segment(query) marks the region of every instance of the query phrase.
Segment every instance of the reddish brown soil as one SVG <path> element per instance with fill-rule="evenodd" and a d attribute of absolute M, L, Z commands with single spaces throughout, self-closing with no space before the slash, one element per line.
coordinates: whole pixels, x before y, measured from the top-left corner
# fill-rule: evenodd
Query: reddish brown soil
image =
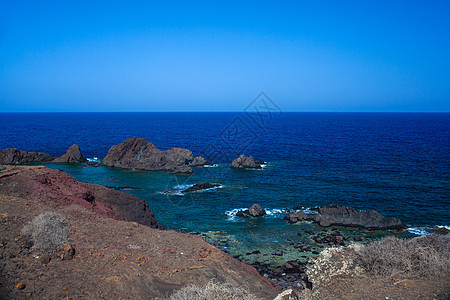
<path fill-rule="evenodd" d="M 199 236 L 155 229 L 133 222 L 126 221 L 120 207 L 103 199 L 102 192 L 110 196 L 120 192 L 109 193 L 109 189 L 80 183 L 65 173 L 43 167 L 0 167 L 0 230 L 1 234 L 0 247 L 0 299 L 56 299 L 60 298 L 81 299 L 162 299 L 181 287 L 191 284 L 204 285 L 211 280 L 228 283 L 245 288 L 265 299 L 272 299 L 277 293 L 270 283 L 260 276 L 255 269 L 240 262 L 207 243 Z M 70 244 L 77 250 L 72 260 L 62 260 L 53 255 L 50 260 L 36 257 L 20 231 L 25 224 L 39 214 L 48 210 L 63 214 L 71 224 Z M 95 205 L 83 199 L 86 191 L 95 195 Z"/>

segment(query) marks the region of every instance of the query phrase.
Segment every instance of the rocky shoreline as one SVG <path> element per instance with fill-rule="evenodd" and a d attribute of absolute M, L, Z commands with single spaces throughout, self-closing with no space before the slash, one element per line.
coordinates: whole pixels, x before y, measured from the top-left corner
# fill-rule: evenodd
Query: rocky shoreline
<path fill-rule="evenodd" d="M 161 230 L 146 202 L 134 196 L 99 185 L 79 182 L 66 173 L 41 166 L 0 166 L 0 229 L 2 233 L 0 244 L 0 263 L 1 267 L 0 288 L 0 298 L 11 299 L 30 297 L 35 298 L 83 298 L 96 299 L 101 298 L 164 299 L 176 290 L 193 283 L 205 285 L 214 278 L 244 288 L 264 299 L 273 299 L 279 291 L 252 267 L 244 264 L 205 242 L 201 237 L 167 230 Z M 43 257 L 35 254 L 30 242 L 21 233 L 22 227 L 43 212 L 53 212 L 65 217 L 70 225 L 70 242 L 60 252 Z"/>

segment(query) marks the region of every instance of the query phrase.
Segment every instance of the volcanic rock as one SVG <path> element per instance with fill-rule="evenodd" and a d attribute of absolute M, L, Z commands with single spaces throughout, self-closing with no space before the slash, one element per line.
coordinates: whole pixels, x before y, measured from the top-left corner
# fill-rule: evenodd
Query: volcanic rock
<path fill-rule="evenodd" d="M 372 229 L 402 229 L 404 226 L 400 219 L 393 217 L 385 217 L 373 210 L 371 211 L 362 211 L 350 207 L 330 205 L 319 208 L 319 225 L 324 226 L 337 225 L 355 227 L 360 227 Z"/>
<path fill-rule="evenodd" d="M 219 184 L 213 184 L 205 182 L 201 182 L 203 183 L 198 183 L 182 191 L 183 193 L 190 192 L 196 192 L 212 188 L 220 186 Z"/>
<path fill-rule="evenodd" d="M 161 171 L 182 174 L 192 174 L 193 172 L 190 163 L 194 160 L 194 156 L 190 150 L 179 148 L 174 148 L 164 151 L 157 149 L 156 146 L 142 138 L 133 137 L 117 145 L 112 146 L 109 150 L 107 156 L 102 160 L 101 164 L 107 166 L 128 169 L 139 169 L 153 171 Z"/>
<path fill-rule="evenodd" d="M 84 158 L 81 152 L 79 145 L 75 144 L 73 144 L 67 151 L 65 154 L 57 158 L 52 161 L 54 163 L 84 163 L 88 160 Z"/>
<path fill-rule="evenodd" d="M 237 169 L 262 169 L 261 162 L 258 162 L 261 164 L 256 163 L 253 158 L 252 156 L 246 157 L 244 155 L 240 155 L 239 157 L 232 161 L 231 167 Z"/>
<path fill-rule="evenodd" d="M 11 164 L 15 165 L 20 164 L 32 162 L 47 162 L 55 159 L 55 156 L 46 153 L 40 152 L 31 152 L 23 151 L 19 149 L 10 148 L 0 150 L 0 164 Z"/>
<path fill-rule="evenodd" d="M 261 208 L 262 207 L 257 204 L 252 205 L 249 209 L 241 210 L 240 210 L 236 213 L 236 217 L 246 218 L 253 217 L 258 217 L 263 216 L 266 214 L 265 210 Z"/>
<path fill-rule="evenodd" d="M 134 221 L 153 228 L 158 228 L 162 227 L 156 221 L 152 211 L 149 207 L 147 202 L 133 195 L 115 190 L 93 183 L 82 183 L 77 181 L 70 175 L 62 171 L 41 166 L 29 167 L 31 166 L 22 166 L 3 170 L 0 179 L 1 185 L 0 194 L 33 196 L 38 197 L 45 202 L 51 201 L 56 203 L 61 206 L 68 206 L 74 204 L 79 205 L 94 212 L 94 213 L 119 220 Z"/>
<path fill-rule="evenodd" d="M 260 205 L 256 204 L 255 204 L 251 206 L 248 211 L 249 211 L 249 215 L 253 217 L 258 217 L 266 215 L 266 211 L 263 209 L 262 209 Z"/>
<path fill-rule="evenodd" d="M 213 165 L 213 164 L 209 162 L 204 158 L 200 156 L 198 156 L 194 158 L 194 159 L 190 164 L 191 167 L 211 166 Z"/>
<path fill-rule="evenodd" d="M 331 206 L 325 206 L 318 209 L 318 213 L 314 215 L 309 215 L 302 212 L 289 213 L 284 219 L 291 223 L 295 223 L 304 220 L 311 220 L 319 224 L 320 226 L 325 227 L 336 225 L 341 226 L 356 227 L 379 230 L 386 229 L 399 229 L 404 228 L 404 226 L 400 219 L 393 217 L 384 217 L 374 210 L 370 211 L 362 211 L 350 207 L 330 205 Z"/>

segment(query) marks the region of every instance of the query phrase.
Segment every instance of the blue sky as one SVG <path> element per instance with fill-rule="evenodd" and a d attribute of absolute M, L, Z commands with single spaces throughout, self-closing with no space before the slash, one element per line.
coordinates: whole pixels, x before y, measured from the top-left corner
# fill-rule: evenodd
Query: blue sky
<path fill-rule="evenodd" d="M 0 6 L 0 111 L 240 111 L 263 90 L 285 111 L 450 111 L 450 1 L 326 1 L 258 2 L 225 1 L 189 2 L 163 1 L 159 3 L 126 1 L 71 1 L 1 1 Z"/>

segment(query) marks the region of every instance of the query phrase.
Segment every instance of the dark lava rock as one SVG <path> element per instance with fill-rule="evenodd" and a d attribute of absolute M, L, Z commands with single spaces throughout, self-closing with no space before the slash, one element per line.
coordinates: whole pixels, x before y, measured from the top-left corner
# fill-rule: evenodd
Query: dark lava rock
<path fill-rule="evenodd" d="M 266 211 L 263 209 L 262 209 L 260 205 L 256 204 L 253 204 L 249 209 L 249 215 L 254 217 L 258 217 L 266 215 Z"/>
<path fill-rule="evenodd" d="M 48 162 L 54 160 L 55 156 L 45 153 L 41 152 L 31 152 L 23 151 L 19 149 L 10 148 L 0 150 L 0 164 L 11 164 L 13 165 L 34 162 Z"/>
<path fill-rule="evenodd" d="M 126 169 L 139 169 L 153 171 L 161 171 L 182 174 L 192 174 L 193 172 L 190 163 L 194 160 L 194 156 L 190 150 L 179 148 L 174 148 L 164 151 L 157 149 L 156 146 L 142 138 L 133 137 L 117 145 L 112 146 L 109 150 L 107 156 L 102 160 L 101 164 L 106 166 L 115 167 Z"/>
<path fill-rule="evenodd" d="M 262 164 L 259 164 L 254 161 L 252 156 L 246 157 L 244 155 L 240 155 L 239 157 L 232 161 L 231 167 L 237 169 L 262 169 Z"/>
<path fill-rule="evenodd" d="M 249 209 L 241 210 L 236 213 L 236 217 L 246 218 L 253 217 L 258 217 L 266 215 L 266 214 L 265 210 L 261 208 L 258 204 L 254 204 Z"/>
<path fill-rule="evenodd" d="M 209 162 L 204 158 L 200 156 L 196 156 L 190 164 L 191 167 L 211 166 L 213 165 L 213 164 Z"/>
<path fill-rule="evenodd" d="M 54 163 L 84 163 L 88 160 L 84 158 L 81 152 L 79 145 L 75 144 L 73 144 L 67 151 L 65 154 L 57 158 L 52 161 Z"/>
<path fill-rule="evenodd" d="M 205 182 L 201 182 L 203 183 L 198 183 L 182 191 L 183 193 L 192 192 L 196 192 L 212 188 L 220 186 L 219 184 L 213 184 Z"/>
<path fill-rule="evenodd" d="M 249 212 L 249 210 L 247 209 L 243 210 L 239 210 L 236 214 L 236 217 L 244 218 L 248 218 L 250 217 Z"/>
<path fill-rule="evenodd" d="M 384 217 L 374 210 L 370 211 L 363 211 L 352 208 L 351 207 L 330 205 L 319 208 L 320 221 L 319 219 L 319 225 L 324 226 L 336 225 L 367 228 L 372 229 L 400 229 L 404 227 L 400 219 L 393 217 Z"/>
<path fill-rule="evenodd" d="M 399 218 L 391 217 L 385 217 L 373 210 L 371 211 L 364 211 L 355 209 L 350 207 L 330 205 L 331 206 L 325 206 L 318 209 L 318 214 L 314 215 L 308 215 L 302 212 L 298 212 L 289 214 L 284 218 L 290 223 L 293 223 L 304 220 L 311 220 L 317 223 L 322 227 L 326 227 L 334 225 L 364 228 L 380 230 L 387 229 L 401 229 L 405 227 Z"/>

